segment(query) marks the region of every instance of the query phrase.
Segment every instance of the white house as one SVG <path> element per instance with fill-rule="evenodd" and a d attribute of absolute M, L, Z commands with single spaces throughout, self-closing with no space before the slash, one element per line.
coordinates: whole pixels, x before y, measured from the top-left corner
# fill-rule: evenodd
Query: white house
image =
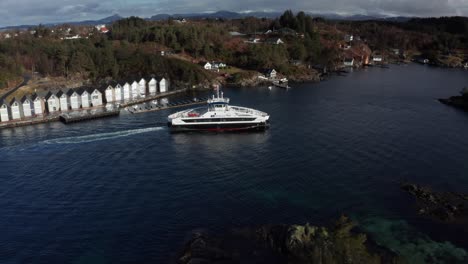
<path fill-rule="evenodd" d="M 344 64 L 343 65 L 347 67 L 353 67 L 354 65 L 354 58 L 347 58 L 344 60 Z"/>
<path fill-rule="evenodd" d="M 34 104 L 32 99 L 26 96 L 23 96 L 23 97 L 21 100 L 23 111 L 24 118 L 25 117 L 32 117 L 34 114 Z"/>
<path fill-rule="evenodd" d="M 273 78 L 273 79 L 277 77 L 277 71 L 275 69 L 271 69 L 266 72 L 266 76 L 269 78 Z"/>
<path fill-rule="evenodd" d="M 61 111 L 69 111 L 70 109 L 70 96 L 72 92 L 72 90 L 69 90 L 65 92 L 62 91 L 57 94 L 58 97 L 60 95 L 59 99 L 60 101 L 60 107 Z"/>
<path fill-rule="evenodd" d="M 268 39 L 266 42 L 269 44 L 279 45 L 280 44 L 284 44 L 284 40 L 283 42 L 280 38 L 271 38 L 273 39 Z"/>
<path fill-rule="evenodd" d="M 132 97 L 131 88 L 130 84 L 128 82 L 124 84 L 123 89 L 123 100 L 131 100 Z"/>
<path fill-rule="evenodd" d="M 353 41 L 354 40 L 354 36 L 352 35 L 345 35 L 344 37 L 344 41 L 349 42 Z"/>
<path fill-rule="evenodd" d="M 208 62 L 207 61 L 205 65 L 204 63 L 204 67 L 203 65 L 204 69 L 208 70 L 212 70 L 212 64 Z"/>
<path fill-rule="evenodd" d="M 139 98 L 139 86 L 137 82 L 135 80 L 131 85 L 131 91 L 132 99 L 136 99 Z"/>
<path fill-rule="evenodd" d="M 146 96 L 146 81 L 143 77 L 138 84 L 139 86 L 139 94 L 141 98 L 145 98 Z"/>
<path fill-rule="evenodd" d="M 13 98 L 10 104 L 11 108 L 11 114 L 12 120 L 15 120 L 24 118 L 23 107 L 22 108 L 22 103 L 15 98 Z"/>
<path fill-rule="evenodd" d="M 87 89 L 84 89 L 81 94 L 81 102 L 82 108 L 87 108 L 91 107 L 91 96 Z"/>
<path fill-rule="evenodd" d="M 383 60 L 383 59 L 382 55 L 374 55 L 373 58 L 373 62 L 382 62 Z"/>
<path fill-rule="evenodd" d="M 122 87 L 120 84 L 117 84 L 114 89 L 115 101 L 118 102 L 122 101 L 123 98 L 122 93 L 123 92 Z"/>
<path fill-rule="evenodd" d="M 60 111 L 60 101 L 56 94 L 50 93 L 49 93 L 46 98 L 48 110 L 49 113 L 53 113 L 55 112 Z"/>
<path fill-rule="evenodd" d="M 95 107 L 104 105 L 103 104 L 103 99 L 102 94 L 98 89 L 94 89 L 94 90 L 91 95 L 92 106 Z"/>
<path fill-rule="evenodd" d="M 114 88 L 110 85 L 106 88 L 105 93 L 105 97 L 107 102 L 110 103 L 111 103 L 115 101 L 115 92 Z"/>
<path fill-rule="evenodd" d="M 82 104 L 81 100 L 82 98 L 80 94 L 76 91 L 73 91 L 73 92 L 70 97 L 70 105 L 72 110 L 76 110 L 80 109 L 80 108 Z"/>
<path fill-rule="evenodd" d="M 0 120 L 1 122 L 5 122 L 10 121 L 9 106 L 5 103 L 3 103 L 0 107 Z"/>
<path fill-rule="evenodd" d="M 159 83 L 160 90 L 160 94 L 161 93 L 167 92 L 169 88 L 169 82 L 164 78 L 163 77 Z"/>
<path fill-rule="evenodd" d="M 34 113 L 37 117 L 37 115 L 41 115 L 45 114 L 46 109 L 45 102 L 45 98 L 42 96 L 36 94 L 33 96 L 34 108 Z"/>
<path fill-rule="evenodd" d="M 157 80 L 156 82 L 155 78 L 152 78 L 149 82 L 148 84 L 149 88 L 149 92 L 152 96 L 153 95 L 157 93 Z"/>

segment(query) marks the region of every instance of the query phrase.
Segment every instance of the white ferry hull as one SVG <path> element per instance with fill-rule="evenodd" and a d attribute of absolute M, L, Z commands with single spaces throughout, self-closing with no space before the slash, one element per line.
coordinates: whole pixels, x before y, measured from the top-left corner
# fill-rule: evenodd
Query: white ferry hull
<path fill-rule="evenodd" d="M 193 124 L 174 124 L 171 122 L 167 122 L 171 132 L 188 132 L 192 131 L 209 132 L 233 132 L 256 131 L 264 131 L 269 128 L 269 124 L 268 120 L 265 122 L 260 122 L 238 123 L 228 123 L 224 122 L 220 123 Z"/>

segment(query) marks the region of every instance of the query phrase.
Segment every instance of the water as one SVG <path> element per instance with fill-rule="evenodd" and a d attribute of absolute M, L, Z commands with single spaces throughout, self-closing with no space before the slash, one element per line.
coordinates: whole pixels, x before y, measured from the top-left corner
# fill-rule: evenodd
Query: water
<path fill-rule="evenodd" d="M 411 65 L 356 71 L 345 77 L 335 77 L 319 84 L 298 84 L 291 90 L 259 88 L 226 89 L 225 93 L 234 104 L 255 108 L 271 114 L 272 129 L 264 133 L 242 134 L 170 134 L 165 127 L 158 126 L 173 110 L 134 115 L 124 113 L 120 117 L 70 125 L 55 123 L 0 131 L 0 263 L 164 263 L 174 258 L 192 230 L 207 229 L 217 232 L 227 228 L 272 223 L 325 223 L 345 212 L 367 225 L 383 243 L 390 240 L 378 226 L 392 226 L 384 223 L 403 223 L 414 233 L 425 233 L 432 244 L 451 240 L 450 248 L 468 248 L 467 231 L 454 228 L 419 217 L 415 214 L 412 199 L 398 189 L 401 179 L 431 185 L 436 189 L 468 192 L 468 114 L 438 103 L 435 99 L 457 94 L 468 82 L 468 72 Z"/>

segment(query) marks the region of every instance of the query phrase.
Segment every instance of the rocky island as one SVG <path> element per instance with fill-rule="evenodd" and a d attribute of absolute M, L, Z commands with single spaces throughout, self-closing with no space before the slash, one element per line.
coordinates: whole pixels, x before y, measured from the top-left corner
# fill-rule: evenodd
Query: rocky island
<path fill-rule="evenodd" d="M 458 108 L 465 111 L 468 111 L 468 87 L 465 87 L 462 91 L 460 96 L 453 96 L 449 98 L 445 99 L 439 99 L 439 102 L 448 105 Z"/>
<path fill-rule="evenodd" d="M 178 263 L 186 264 L 205 263 L 221 263 L 225 264 L 238 263 L 290 263 L 294 264 L 311 263 L 395 263 L 405 263 L 402 259 L 388 249 L 377 246 L 368 236 L 357 229 L 356 223 L 343 216 L 330 227 L 307 225 L 273 225 L 235 230 L 220 236 L 212 236 L 201 233 L 195 233 L 190 241 L 188 241 L 183 251 L 178 259 Z"/>

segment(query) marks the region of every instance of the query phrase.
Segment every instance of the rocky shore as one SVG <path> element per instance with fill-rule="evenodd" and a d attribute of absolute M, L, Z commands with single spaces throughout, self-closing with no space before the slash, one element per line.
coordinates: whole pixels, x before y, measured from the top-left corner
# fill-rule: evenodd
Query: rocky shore
<path fill-rule="evenodd" d="M 188 241 L 183 251 L 178 258 L 178 263 L 182 264 L 221 263 L 225 264 L 240 263 L 288 263 L 292 264 L 313 263 L 357 263 L 361 264 L 370 263 L 404 263 L 402 259 L 389 250 L 378 246 L 369 239 L 366 234 L 357 230 L 355 223 L 343 216 L 330 227 L 320 227 L 307 224 L 303 225 L 274 225 L 234 230 L 222 235 L 211 235 L 200 233 L 195 233 L 190 241 Z"/>
<path fill-rule="evenodd" d="M 416 184 L 404 183 L 400 187 L 415 198 L 417 202 L 418 214 L 424 215 L 444 221 L 449 222 L 457 220 L 462 222 L 466 225 L 468 225 L 468 194 L 463 194 L 452 192 L 436 192 L 427 187 L 420 186 Z"/>
<path fill-rule="evenodd" d="M 444 104 L 466 111 L 468 111 L 468 99 L 464 96 L 453 96 L 447 99 L 438 99 L 438 101 Z"/>

